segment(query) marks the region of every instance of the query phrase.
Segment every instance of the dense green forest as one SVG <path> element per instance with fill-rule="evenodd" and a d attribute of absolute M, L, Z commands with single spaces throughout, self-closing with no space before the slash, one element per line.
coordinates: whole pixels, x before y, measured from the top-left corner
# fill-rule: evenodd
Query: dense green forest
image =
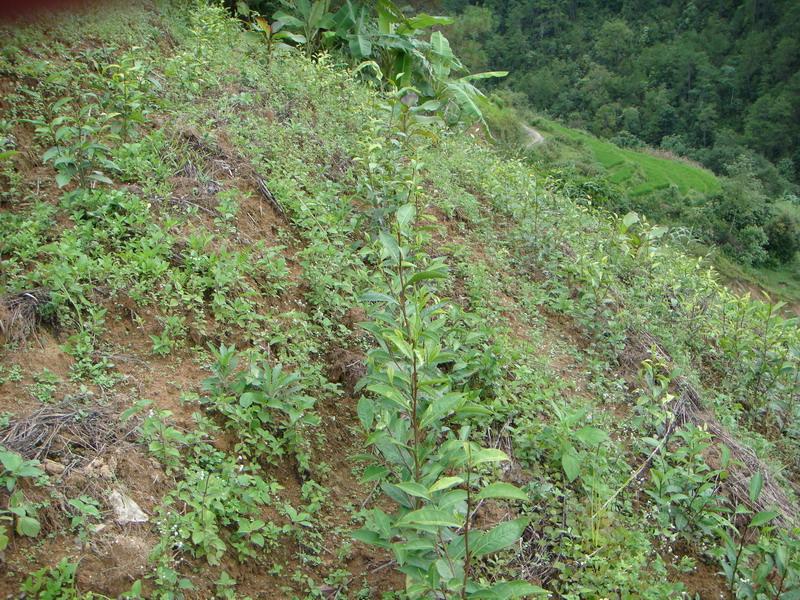
<path fill-rule="evenodd" d="M 699 3 L 680 1 L 615 2 L 528 0 L 466 2 L 462 0 L 444 0 L 443 7 L 460 15 L 451 40 L 468 66 L 474 69 L 499 68 L 510 70 L 509 87 L 525 96 L 533 107 L 558 117 L 568 124 L 629 145 L 644 143 L 690 157 L 722 174 L 744 153 L 760 165 L 772 180 L 770 193 L 784 190 L 788 182 L 797 183 L 800 145 L 800 6 L 791 0 Z M 764 158 L 775 164 L 775 171 L 764 164 Z"/>
<path fill-rule="evenodd" d="M 694 164 L 636 151 L 515 107 L 507 91 L 482 92 L 492 81 L 513 82 L 504 70 L 468 70 L 448 40 L 454 19 L 381 0 L 362 5 L 314 0 L 227 4 L 213 0 L 136 0 L 72 14 L 47 14 L 0 31 L 0 598 L 51 600 L 517 600 L 796 600 L 800 595 L 800 329 L 782 301 L 736 293 L 724 284 L 709 259 L 687 252 L 682 230 L 651 221 L 636 205 L 655 211 L 661 192 L 695 199 L 697 214 L 731 216 L 730 248 L 744 236 L 738 218 L 763 198 L 756 227 L 766 236 L 777 206 L 746 155 L 739 171 L 722 178 Z M 782 261 L 763 237 L 760 260 Z"/>

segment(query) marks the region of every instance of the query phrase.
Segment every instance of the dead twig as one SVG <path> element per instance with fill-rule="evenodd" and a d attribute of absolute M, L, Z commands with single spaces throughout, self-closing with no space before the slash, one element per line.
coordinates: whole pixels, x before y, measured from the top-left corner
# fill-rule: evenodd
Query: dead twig
<path fill-rule="evenodd" d="M 264 179 L 257 175 L 254 175 L 254 179 L 262 196 L 267 200 L 274 209 L 283 219 L 288 220 L 286 213 L 281 205 L 268 188 Z"/>

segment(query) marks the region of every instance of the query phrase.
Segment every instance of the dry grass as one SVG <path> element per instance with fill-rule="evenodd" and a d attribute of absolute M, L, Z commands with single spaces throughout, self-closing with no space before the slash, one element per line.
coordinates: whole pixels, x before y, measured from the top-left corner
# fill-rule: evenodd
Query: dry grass
<path fill-rule="evenodd" d="M 0 298 L 0 341 L 15 343 L 23 342 L 31 337 L 35 337 L 37 327 L 45 319 L 44 308 L 50 301 L 50 291 L 45 288 L 36 288 Z"/>
<path fill-rule="evenodd" d="M 65 468 L 67 472 L 101 454 L 111 445 L 120 442 L 127 436 L 119 431 L 118 422 L 115 416 L 106 409 L 96 406 L 84 407 L 77 404 L 72 400 L 66 400 L 58 404 L 43 406 L 27 417 L 12 420 L 6 428 L 0 431 L 0 445 L 29 459 L 43 460 L 48 459 L 58 460 Z"/>

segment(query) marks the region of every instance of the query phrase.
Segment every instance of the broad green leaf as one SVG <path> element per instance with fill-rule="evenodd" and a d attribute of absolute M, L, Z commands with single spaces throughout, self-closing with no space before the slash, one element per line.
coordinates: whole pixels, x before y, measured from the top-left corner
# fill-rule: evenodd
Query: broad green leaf
<path fill-rule="evenodd" d="M 507 499 L 513 499 L 525 501 L 529 499 L 527 494 L 519 488 L 511 484 L 503 482 L 497 482 L 488 485 L 480 491 L 476 498 L 480 500 L 492 498 Z"/>
<path fill-rule="evenodd" d="M 363 396 L 359 400 L 357 406 L 357 413 L 360 421 L 364 429 L 368 430 L 372 428 L 374 417 L 374 406 L 373 401 Z"/>
<path fill-rule="evenodd" d="M 16 472 L 20 468 L 24 461 L 21 455 L 10 451 L 0 451 L 0 462 L 7 471 Z"/>
<path fill-rule="evenodd" d="M 629 228 L 640 221 L 640 216 L 635 212 L 631 211 L 624 216 L 622 221 L 626 228 Z"/>
<path fill-rule="evenodd" d="M 400 247 L 399 247 L 396 239 L 384 231 L 379 232 L 380 241 L 386 253 L 396 261 L 399 261 L 400 257 Z"/>
<path fill-rule="evenodd" d="M 769 511 L 763 511 L 755 514 L 751 520 L 750 527 L 756 528 L 762 526 L 776 518 L 779 514 L 778 511 L 771 510 Z"/>
<path fill-rule="evenodd" d="M 490 462 L 499 462 L 508 461 L 509 459 L 505 452 L 498 449 L 488 448 L 490 449 L 482 449 L 472 454 L 472 464 L 477 465 Z"/>
<path fill-rule="evenodd" d="M 442 580 L 446 582 L 451 580 L 451 579 L 455 578 L 455 574 L 452 568 L 450 561 L 444 559 L 440 559 L 435 561 L 436 569 Z"/>
<path fill-rule="evenodd" d="M 454 412 L 466 399 L 465 395 L 457 392 L 451 392 L 433 402 L 424 412 L 420 420 L 420 426 L 425 429 L 441 418 Z"/>
<path fill-rule="evenodd" d="M 401 228 L 407 227 L 409 223 L 413 221 L 415 214 L 415 208 L 413 204 L 405 204 L 397 209 L 396 213 L 396 217 L 397 221 Z"/>
<path fill-rule="evenodd" d="M 374 384 L 367 387 L 368 390 L 392 402 L 395 406 L 404 410 L 409 410 L 409 404 L 407 400 L 397 388 L 386 384 Z"/>
<path fill-rule="evenodd" d="M 57 147 L 52 147 L 46 151 L 42 157 L 42 161 L 46 163 L 58 156 L 61 150 Z"/>
<path fill-rule="evenodd" d="M 372 55 L 372 45 L 368 37 L 360 34 L 349 36 L 349 48 L 352 55 L 358 59 L 363 59 Z"/>
<path fill-rule="evenodd" d="M 595 427 L 588 426 L 582 428 L 575 432 L 575 436 L 582 442 L 590 446 L 597 446 L 608 439 L 608 434 L 604 431 Z"/>
<path fill-rule="evenodd" d="M 486 124 L 482 113 L 475 100 L 482 95 L 478 89 L 466 82 L 458 81 L 456 82 L 448 82 L 447 87 L 452 96 L 458 104 L 468 115 L 477 119 L 486 127 Z"/>
<path fill-rule="evenodd" d="M 508 582 L 500 582 L 480 591 L 469 593 L 467 597 L 471 599 L 482 600 L 512 600 L 533 595 L 544 596 L 549 596 L 549 592 L 539 587 L 523 581 L 512 581 Z"/>
<path fill-rule="evenodd" d="M 524 517 L 513 520 L 502 522 L 489 531 L 476 532 L 476 539 L 471 545 L 470 551 L 476 556 L 482 556 L 493 553 L 508 547 L 516 543 L 529 523 L 529 519 Z"/>
<path fill-rule="evenodd" d="M 719 448 L 720 448 L 720 453 L 721 455 L 720 462 L 722 469 L 727 469 L 730 464 L 731 458 L 731 452 L 728 446 L 722 443 Z"/>
<path fill-rule="evenodd" d="M 41 529 L 40 522 L 36 518 L 28 516 L 24 516 L 17 519 L 16 529 L 18 534 L 29 537 L 36 537 L 39 533 Z"/>
<path fill-rule="evenodd" d="M 392 25 L 403 22 L 405 17 L 400 9 L 390 0 L 378 0 L 376 4 L 376 10 L 378 18 L 379 31 L 384 34 L 388 34 L 392 32 Z"/>
<path fill-rule="evenodd" d="M 762 473 L 760 471 L 756 471 L 750 481 L 749 488 L 749 497 L 752 502 L 756 502 L 762 490 L 764 481 Z"/>
<path fill-rule="evenodd" d="M 303 22 L 291 15 L 282 11 L 277 11 L 273 16 L 273 21 L 280 21 L 282 25 L 296 28 L 301 29 L 304 27 Z"/>
<path fill-rule="evenodd" d="M 458 414 L 464 416 L 490 416 L 494 414 L 492 410 L 484 406 L 474 403 L 470 402 L 465 404 L 458 409 Z"/>
<path fill-rule="evenodd" d="M 662 237 L 669 231 L 668 227 L 662 226 L 656 226 L 651 229 L 648 234 L 648 237 L 652 239 L 657 239 Z"/>
<path fill-rule="evenodd" d="M 69 174 L 62 172 L 56 175 L 55 179 L 57 184 L 59 188 L 61 188 L 69 184 L 72 178 Z"/>
<path fill-rule="evenodd" d="M 378 292 L 369 292 L 362 294 L 361 298 L 360 298 L 362 302 L 386 302 L 390 304 L 396 305 L 398 304 L 397 300 L 387 294 Z"/>
<path fill-rule="evenodd" d="M 437 31 L 431 34 L 430 43 L 432 52 L 441 57 L 448 59 L 455 58 L 448 40 L 441 32 Z"/>
<path fill-rule="evenodd" d="M 506 77 L 510 73 L 507 71 L 490 71 L 480 73 L 472 74 L 459 78 L 463 81 L 469 81 L 486 79 L 493 78 L 502 78 Z"/>
<path fill-rule="evenodd" d="M 109 177 L 98 171 L 96 171 L 89 176 L 89 180 L 90 179 L 103 183 L 111 185 L 113 182 Z"/>
<path fill-rule="evenodd" d="M 395 486 L 407 494 L 412 496 L 430 499 L 427 488 L 423 485 L 412 481 L 396 483 Z"/>
<path fill-rule="evenodd" d="M 355 539 L 371 545 L 380 545 L 385 546 L 385 544 L 380 536 L 375 532 L 364 528 L 353 531 L 351 535 Z"/>
<path fill-rule="evenodd" d="M 242 408 L 248 408 L 254 404 L 265 404 L 267 399 L 266 396 L 263 392 L 246 392 L 241 395 L 239 399 L 239 403 Z"/>
<path fill-rule="evenodd" d="M 298 45 L 302 45 L 307 43 L 307 38 L 302 35 L 285 30 L 279 32 L 272 36 L 274 40 L 288 40 Z"/>
<path fill-rule="evenodd" d="M 397 527 L 406 526 L 413 526 L 417 525 L 439 527 L 459 527 L 463 524 L 461 520 L 455 517 L 452 513 L 440 510 L 429 508 L 423 508 L 408 513 L 399 519 L 396 523 Z"/>
<path fill-rule="evenodd" d="M 570 482 L 575 481 L 580 474 L 580 466 L 577 453 L 572 448 L 571 450 L 563 453 L 561 458 L 562 466 L 565 474 Z"/>
<path fill-rule="evenodd" d="M 442 269 L 433 269 L 431 270 L 423 271 L 415 273 L 409 280 L 407 284 L 412 285 L 417 282 L 425 280 L 442 279 L 447 277 L 447 271 Z"/>
<path fill-rule="evenodd" d="M 443 26 L 452 24 L 454 21 L 451 17 L 443 16 L 435 16 L 422 13 L 408 19 L 407 18 L 406 25 L 411 31 L 415 30 L 424 29 L 435 26 Z"/>
<path fill-rule="evenodd" d="M 429 488 L 428 491 L 430 494 L 447 489 L 456 485 L 459 485 L 465 481 L 462 477 L 453 476 L 451 477 L 444 477 L 440 479 Z"/>

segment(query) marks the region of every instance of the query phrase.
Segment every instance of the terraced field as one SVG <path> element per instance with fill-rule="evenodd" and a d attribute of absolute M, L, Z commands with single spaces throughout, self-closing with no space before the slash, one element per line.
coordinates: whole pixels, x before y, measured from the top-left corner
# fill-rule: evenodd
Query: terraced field
<path fill-rule="evenodd" d="M 695 191 L 706 195 L 720 190 L 720 183 L 714 174 L 707 170 L 683 161 L 656 156 L 644 152 L 622 148 L 582 131 L 567 127 L 540 117 L 536 125 L 539 130 L 563 145 L 564 158 L 577 157 L 585 157 L 588 150 L 599 165 L 609 172 L 609 181 L 625 185 L 632 196 L 641 196 L 657 190 L 662 190 L 674 185 L 683 195 Z"/>

